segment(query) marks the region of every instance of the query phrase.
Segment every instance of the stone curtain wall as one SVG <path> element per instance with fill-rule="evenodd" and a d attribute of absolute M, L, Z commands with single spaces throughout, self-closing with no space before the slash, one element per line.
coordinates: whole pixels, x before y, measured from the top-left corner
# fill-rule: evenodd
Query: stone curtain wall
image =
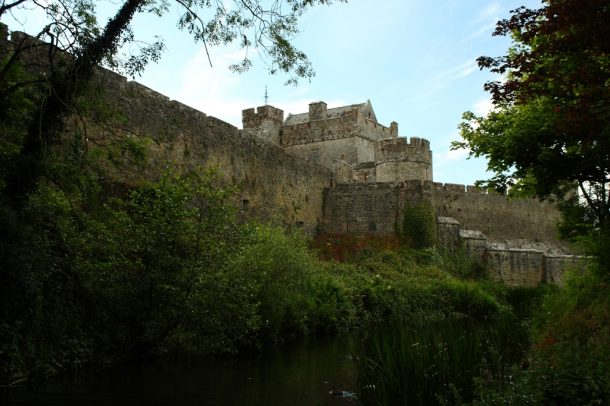
<path fill-rule="evenodd" d="M 390 235 L 394 233 L 396 221 L 401 218 L 406 200 L 413 202 L 430 201 L 431 197 L 431 186 L 430 182 L 414 181 L 407 182 L 389 183 L 340 184 L 325 190 L 324 221 L 322 231 L 331 234 L 351 233 L 356 234 L 371 233 L 379 235 Z"/>
<path fill-rule="evenodd" d="M 538 244 L 520 240 L 500 243 L 489 240 L 484 234 L 479 231 L 461 229 L 462 225 L 456 219 L 440 216 L 437 220 L 437 238 L 438 246 L 448 250 L 463 249 L 472 257 L 486 264 L 491 277 L 510 286 L 517 286 L 534 287 L 542 283 L 562 284 L 566 272 L 571 270 L 582 271 L 590 258 L 574 255 L 557 254 L 558 248 L 548 244 Z"/>
<path fill-rule="evenodd" d="M 201 167 L 213 167 L 218 169 L 225 184 L 237 187 L 235 203 L 240 208 L 244 217 L 273 221 L 285 225 L 302 227 L 312 233 L 319 227 L 322 220 L 323 190 L 331 184 L 333 177 L 329 170 L 300 158 L 288 155 L 282 147 L 268 142 L 246 131 L 241 131 L 232 125 L 191 108 L 108 70 L 98 68 L 92 86 L 101 92 L 86 95 L 92 111 L 84 122 L 76 117 L 70 120 L 68 131 L 77 132 L 87 139 L 90 156 L 94 160 L 96 154 L 106 154 L 121 144 L 117 141 L 131 138 L 147 145 L 146 161 L 142 166 L 129 162 L 121 151 L 114 153 L 119 165 L 112 165 L 102 159 L 97 170 L 111 184 L 135 185 L 145 180 L 155 180 L 168 167 L 180 171 Z M 21 32 L 13 32 L 9 40 L 7 26 L 0 23 L 0 50 L 8 53 L 19 40 L 35 40 Z M 36 48 L 21 55 L 27 60 L 35 57 Z M 45 65 L 31 65 L 34 70 Z"/>
<path fill-rule="evenodd" d="M 361 183 L 339 184 L 326 193 L 325 210 L 325 230 L 336 232 L 374 232 L 380 235 L 386 235 L 394 232 L 393 223 L 402 212 L 407 196 L 411 199 L 418 200 L 424 198 L 432 203 L 439 218 L 454 218 L 461 224 L 461 228 L 472 230 L 479 230 L 487 237 L 496 240 L 508 239 L 512 240 L 521 239 L 536 242 L 548 241 L 560 246 L 565 244 L 557 239 L 556 224 L 560 217 L 556 208 L 550 204 L 533 199 L 518 199 L 510 200 L 505 196 L 497 194 L 485 194 L 471 186 L 433 183 L 415 180 L 405 182 L 389 183 Z M 368 225 L 373 220 L 377 225 L 374 230 L 369 230 Z"/>
<path fill-rule="evenodd" d="M 98 75 L 99 84 L 105 91 L 106 97 L 120 114 L 121 119 L 111 123 L 115 136 L 148 138 L 152 141 L 145 171 L 133 173 L 131 179 L 124 178 L 130 174 L 120 170 L 114 173 L 115 178 L 128 182 L 137 182 L 143 178 L 155 179 L 166 165 L 185 170 L 201 166 L 218 168 L 226 184 L 238 187 L 236 202 L 246 217 L 273 221 L 287 225 L 300 226 L 313 233 L 321 223 L 323 190 L 332 183 L 332 175 L 330 171 L 298 157 L 288 155 L 282 147 L 266 141 L 246 131 L 241 131 L 227 123 L 172 100 L 137 83 L 128 81 L 123 77 L 104 70 L 102 75 Z M 97 137 L 103 137 L 107 127 L 100 125 L 90 130 L 97 133 Z"/>
<path fill-rule="evenodd" d="M 558 242 L 556 225 L 560 219 L 560 213 L 553 204 L 535 199 L 508 199 L 506 196 L 494 193 L 488 193 L 473 186 L 434 183 L 433 192 L 433 201 L 438 216 L 445 217 L 452 217 L 458 220 L 465 229 L 480 230 L 491 239 L 526 239 L 534 241 L 551 241 Z"/>

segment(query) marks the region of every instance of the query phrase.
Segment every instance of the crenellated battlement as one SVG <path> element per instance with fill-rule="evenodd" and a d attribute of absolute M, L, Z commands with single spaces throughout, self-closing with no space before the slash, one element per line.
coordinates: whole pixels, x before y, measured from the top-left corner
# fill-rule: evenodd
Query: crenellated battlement
<path fill-rule="evenodd" d="M 280 109 L 269 105 L 259 106 L 256 110 L 253 108 L 247 109 L 242 111 L 242 121 L 244 130 L 250 131 L 269 142 L 279 145 L 281 141 L 280 136 L 282 128 L 284 112 Z"/>
<path fill-rule="evenodd" d="M 257 109 L 253 108 L 246 109 L 242 111 L 242 123 L 244 129 L 258 129 L 265 121 L 269 121 L 282 125 L 284 118 L 284 111 L 269 105 L 264 106 L 259 106 Z"/>
<path fill-rule="evenodd" d="M 421 138 L 413 137 L 409 140 L 406 138 L 400 137 L 381 140 L 376 142 L 374 146 L 376 167 L 376 181 L 394 182 L 412 179 L 419 179 L 427 181 L 432 181 L 432 154 L 430 150 L 430 144 L 428 140 Z"/>
<path fill-rule="evenodd" d="M 412 137 L 408 139 L 405 137 L 398 137 L 377 141 L 375 144 L 375 156 L 377 162 L 381 162 L 407 160 L 430 163 L 432 163 L 432 156 L 430 148 L 430 144 L 428 140 L 422 138 Z"/>
<path fill-rule="evenodd" d="M 387 127 L 378 122 L 370 101 L 329 109 L 324 101 L 317 101 L 309 104 L 308 112 L 288 115 L 282 126 L 278 129 L 281 110 L 269 106 L 259 107 L 258 113 L 253 109 L 244 110 L 242 114 L 245 130 L 253 130 L 267 139 L 270 133 L 279 130 L 278 142 L 290 152 L 322 165 L 334 171 L 338 170 L 337 162 L 342 162 L 355 169 L 348 173 L 344 169 L 336 176 L 346 182 L 399 182 L 409 180 L 432 181 L 432 155 L 429 141 L 415 136 L 410 139 L 398 137 L 398 124 L 394 121 Z M 359 168 L 362 163 L 373 163 L 366 168 Z"/>
<path fill-rule="evenodd" d="M 473 185 L 466 185 L 460 184 L 446 183 L 434 182 L 433 185 L 434 190 L 454 193 L 461 194 L 467 194 L 490 195 L 503 195 L 496 190 L 489 188 L 483 188 Z"/>
<path fill-rule="evenodd" d="M 390 127 L 385 126 L 379 123 L 374 120 L 364 117 L 362 117 L 364 125 L 368 128 L 368 137 L 372 139 L 378 140 L 382 140 L 390 138 L 396 138 L 398 135 L 398 124 L 393 121 Z"/>

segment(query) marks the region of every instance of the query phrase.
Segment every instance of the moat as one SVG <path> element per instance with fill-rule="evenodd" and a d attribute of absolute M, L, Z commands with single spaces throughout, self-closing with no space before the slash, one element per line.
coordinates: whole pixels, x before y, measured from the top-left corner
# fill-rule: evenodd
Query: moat
<path fill-rule="evenodd" d="M 0 401 L 3 405 L 90 405 L 94 406 L 109 405 L 281 405 L 338 405 L 355 404 L 354 400 L 348 397 L 344 398 L 330 394 L 334 387 L 347 391 L 355 391 L 357 372 L 351 353 L 357 340 L 353 337 L 312 340 L 270 349 L 261 354 L 247 356 L 192 360 L 166 358 L 145 364 L 127 365 L 46 386 L 35 392 L 21 388 L 3 389 Z"/>

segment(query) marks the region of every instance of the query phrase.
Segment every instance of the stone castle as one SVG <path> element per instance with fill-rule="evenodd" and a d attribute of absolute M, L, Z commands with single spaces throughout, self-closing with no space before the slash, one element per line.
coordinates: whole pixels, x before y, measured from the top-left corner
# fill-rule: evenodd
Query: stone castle
<path fill-rule="evenodd" d="M 329 109 L 324 102 L 310 103 L 308 112 L 284 116 L 284 111 L 268 105 L 242 111 L 243 129 L 214 118 L 106 69 L 98 69 L 94 84 L 104 91 L 105 104 L 117 113 L 118 118 L 112 122 L 98 120 L 95 115 L 89 118 L 86 135 L 95 149 L 94 140 L 121 137 L 150 139 L 147 160 L 143 168 L 106 168 L 105 175 L 120 183 L 136 183 L 144 179 L 155 179 L 168 164 L 181 170 L 204 166 L 217 167 L 226 183 L 237 188 L 236 204 L 240 207 L 242 216 L 301 228 L 310 233 L 392 235 L 407 202 L 426 202 L 434 207 L 438 217 L 438 244 L 451 248 L 460 245 L 489 264 L 493 276 L 510 284 L 532 286 L 542 282 L 560 282 L 563 269 L 579 261 L 577 257 L 566 255 L 565 249 L 556 238 L 556 225 L 560 215 L 552 204 L 532 199 L 509 199 L 505 196 L 470 186 L 434 182 L 430 144 L 425 138 L 400 138 L 397 123 L 393 122 L 387 127 L 378 122 L 370 102 Z M 0 52 L 13 52 L 32 38 L 21 32 L 8 33 L 8 28 L 0 22 Z M 29 62 L 45 57 L 44 47 L 36 47 L 29 51 Z"/>
<path fill-rule="evenodd" d="M 398 138 L 398 123 L 392 122 L 389 128 L 378 123 L 370 101 L 360 104 L 329 109 L 323 101 L 309 104 L 309 112 L 300 114 L 290 115 L 284 120 L 282 110 L 269 106 L 262 106 L 257 109 L 247 109 L 242 112 L 244 130 L 282 147 L 289 153 L 300 157 L 331 170 L 337 183 L 352 183 L 401 182 L 411 180 L 432 181 L 432 156 L 428 140 L 412 137 L 409 142 L 404 138 Z"/>

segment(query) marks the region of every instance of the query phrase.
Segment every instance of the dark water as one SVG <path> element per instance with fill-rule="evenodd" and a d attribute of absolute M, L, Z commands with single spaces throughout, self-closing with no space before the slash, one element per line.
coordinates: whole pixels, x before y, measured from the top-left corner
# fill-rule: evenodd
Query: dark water
<path fill-rule="evenodd" d="M 53 384 L 36 391 L 24 388 L 0 388 L 0 404 L 5 405 L 242 405 L 356 405 L 355 399 L 335 396 L 328 393 L 334 388 L 338 390 L 355 391 L 357 373 L 352 354 L 357 338 L 352 337 L 318 340 L 289 345 L 269 350 L 262 354 L 236 358 L 221 358 L 192 361 L 169 359 L 160 360 L 150 364 L 125 366 Z"/>

